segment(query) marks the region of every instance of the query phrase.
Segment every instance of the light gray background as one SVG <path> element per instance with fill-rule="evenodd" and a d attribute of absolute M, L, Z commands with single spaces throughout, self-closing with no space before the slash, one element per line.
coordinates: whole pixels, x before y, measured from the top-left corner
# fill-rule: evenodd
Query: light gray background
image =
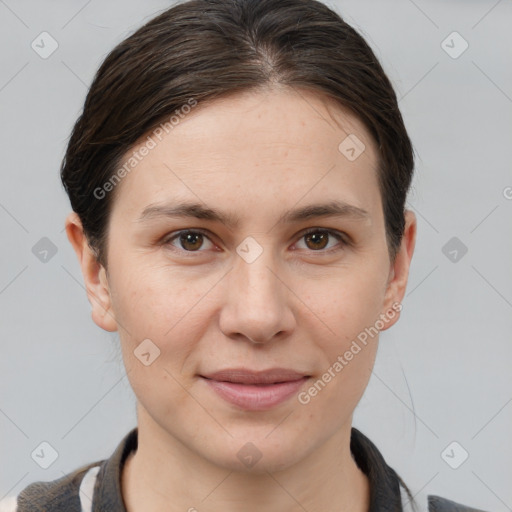
<path fill-rule="evenodd" d="M 371 438 L 421 502 L 432 492 L 489 511 L 512 511 L 512 343 L 512 187 L 512 52 L 512 6 L 510 0 L 363 0 L 342 0 L 328 3 L 364 34 L 382 61 L 400 96 L 400 105 L 418 156 L 410 204 L 419 220 L 418 240 L 401 321 L 382 335 L 374 374 L 354 417 L 354 424 Z M 0 402 L 1 455 L 0 496 L 16 493 L 33 481 L 55 479 L 87 462 L 108 457 L 124 435 L 136 424 L 135 400 L 118 355 L 118 335 L 104 332 L 92 322 L 78 262 L 62 228 L 70 206 L 57 174 L 67 139 L 98 65 L 114 45 L 171 2 L 160 0 L 56 1 L 0 0 L 0 78 L 1 160 L 0 225 L 2 240 L 0 255 L 0 313 L 1 317 Z M 58 451 L 58 459 L 45 471 L 32 460 L 31 453 L 45 440 Z M 47 59 L 42 59 L 30 46 L 41 31 L 48 31 L 60 47 Z M 445 52 L 440 43 L 455 30 L 470 44 L 467 50 L 455 60 Z M 470 454 L 458 469 L 452 469 L 440 454 L 454 440 Z M 441 250 L 454 235 L 469 249 L 465 256 L 453 263 Z M 38 260 L 31 248 L 44 236 L 57 246 L 57 253 L 46 262 Z M 461 40 L 447 40 L 453 51 L 460 49 Z M 450 460 L 457 460 L 461 451 L 457 447 Z"/>

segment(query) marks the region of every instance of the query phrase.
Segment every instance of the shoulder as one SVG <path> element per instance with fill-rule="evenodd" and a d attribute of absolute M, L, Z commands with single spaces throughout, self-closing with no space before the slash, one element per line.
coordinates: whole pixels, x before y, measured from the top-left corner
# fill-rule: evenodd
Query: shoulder
<path fill-rule="evenodd" d="M 428 495 L 428 511 L 431 512 L 486 512 L 482 510 L 474 508 L 434 495 Z"/>
<path fill-rule="evenodd" d="M 103 461 L 98 461 L 81 467 L 70 473 L 52 481 L 38 481 L 30 484 L 22 490 L 19 494 L 5 498 L 0 501 L 0 512 L 43 512 L 49 510 L 57 512 L 79 512 L 90 509 L 96 477 Z"/>
<path fill-rule="evenodd" d="M 432 512 L 486 512 L 482 510 L 474 508 L 434 495 L 428 495 L 426 501 L 424 493 L 421 499 L 414 497 L 402 479 L 392 467 L 388 466 L 383 456 L 372 441 L 356 428 L 352 427 L 350 446 L 351 452 L 359 468 L 368 476 L 371 492 L 371 502 L 376 510 L 403 510 L 403 512 L 418 512 L 418 510 Z"/>

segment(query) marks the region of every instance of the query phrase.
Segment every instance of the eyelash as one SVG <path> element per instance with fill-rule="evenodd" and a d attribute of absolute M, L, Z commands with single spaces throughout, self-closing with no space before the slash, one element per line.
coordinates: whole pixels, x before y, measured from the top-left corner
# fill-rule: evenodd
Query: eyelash
<path fill-rule="evenodd" d="M 318 233 L 326 233 L 338 240 L 339 244 L 326 250 L 322 249 L 316 250 L 308 250 L 312 253 L 330 254 L 339 251 L 342 247 L 350 244 L 349 240 L 347 240 L 347 235 L 341 232 L 325 228 L 309 228 L 302 232 L 298 240 L 301 240 L 309 234 Z M 187 229 L 172 233 L 167 237 L 162 240 L 162 244 L 166 246 L 170 246 L 177 250 L 177 251 L 191 254 L 204 252 L 203 250 L 189 251 L 183 248 L 179 249 L 173 246 L 172 247 L 172 242 L 177 239 L 183 234 L 200 234 L 204 236 L 213 244 L 213 242 L 206 231 L 199 229 Z"/>

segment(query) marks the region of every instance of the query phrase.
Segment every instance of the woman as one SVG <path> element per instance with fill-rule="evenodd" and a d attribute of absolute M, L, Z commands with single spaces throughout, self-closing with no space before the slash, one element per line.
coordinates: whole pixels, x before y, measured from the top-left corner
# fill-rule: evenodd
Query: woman
<path fill-rule="evenodd" d="M 399 318 L 416 236 L 416 218 L 403 208 L 413 174 L 413 151 L 390 83 L 368 44 L 332 10 L 315 0 L 191 0 L 165 11 L 115 48 L 100 67 L 70 139 L 60 175 L 74 211 L 66 219 L 66 232 L 81 265 L 94 322 L 107 331 L 118 331 L 127 374 L 137 398 L 137 427 L 128 433 L 108 460 L 91 463 L 55 481 L 32 483 L 3 507 L 8 510 L 95 511 L 270 511 L 329 510 L 354 512 L 416 510 L 417 505 L 399 476 L 386 463 L 374 444 L 352 425 L 352 415 L 368 383 L 376 355 L 379 332 L 392 326 Z M 474 510 L 436 496 L 429 496 L 429 511 Z"/>

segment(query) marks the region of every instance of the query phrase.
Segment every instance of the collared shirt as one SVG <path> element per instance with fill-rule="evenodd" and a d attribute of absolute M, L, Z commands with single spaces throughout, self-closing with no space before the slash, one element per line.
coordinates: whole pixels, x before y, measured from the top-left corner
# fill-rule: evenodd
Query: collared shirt
<path fill-rule="evenodd" d="M 110 458 L 84 466 L 56 480 L 48 482 L 36 482 L 29 485 L 16 496 L 0 501 L 0 512 L 126 512 L 121 490 L 121 476 L 125 462 L 130 454 L 137 449 L 138 437 L 138 428 L 134 427 L 122 440 Z M 370 486 L 370 505 L 369 512 L 413 512 L 414 508 L 401 484 L 400 478 L 394 470 L 387 465 L 383 457 L 374 444 L 356 428 L 352 427 L 350 447 L 352 455 L 358 466 L 367 475 Z M 430 495 L 428 499 L 428 512 L 485 512 L 477 509 L 470 508 L 446 499 Z"/>

